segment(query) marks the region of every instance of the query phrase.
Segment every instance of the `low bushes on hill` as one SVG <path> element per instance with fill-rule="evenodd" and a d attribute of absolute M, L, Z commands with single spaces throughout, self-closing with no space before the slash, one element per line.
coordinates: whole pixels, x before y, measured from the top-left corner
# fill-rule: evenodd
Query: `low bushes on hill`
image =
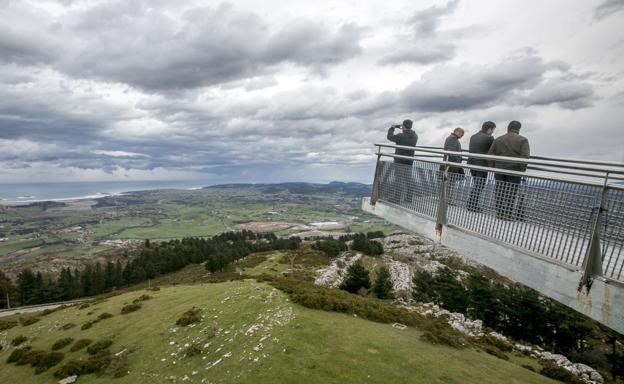
<path fill-rule="evenodd" d="M 75 352 L 80 350 L 86 347 L 92 343 L 92 340 L 90 339 L 80 339 L 74 343 L 70 349 L 71 352 Z"/>
<path fill-rule="evenodd" d="M 191 324 L 197 323 L 201 321 L 201 310 L 198 308 L 194 307 L 182 314 L 182 316 L 176 321 L 176 325 L 183 326 L 187 326 Z"/>
<path fill-rule="evenodd" d="M 76 324 L 72 323 L 67 323 L 60 327 L 61 330 L 68 330 L 76 326 Z"/>
<path fill-rule="evenodd" d="M 29 339 L 25 336 L 23 335 L 19 335 L 17 336 L 11 340 L 11 345 L 14 346 L 18 346 L 28 340 Z"/>
<path fill-rule="evenodd" d="M 139 297 L 133 300 L 133 304 L 134 302 L 135 304 L 140 302 L 145 301 L 152 299 L 152 296 L 145 294 L 144 294 Z"/>
<path fill-rule="evenodd" d="M 20 317 L 19 321 L 22 326 L 28 326 L 38 322 L 39 320 L 40 322 L 40 318 L 32 316 L 30 317 Z"/>
<path fill-rule="evenodd" d="M 126 314 L 137 311 L 137 310 L 141 309 L 142 306 L 140 304 L 136 303 L 131 303 L 133 304 L 124 305 L 126 306 L 122 307 L 121 312 L 122 314 Z"/>
<path fill-rule="evenodd" d="M 113 315 L 109 313 L 105 312 L 103 313 L 101 313 L 97 318 L 99 321 L 111 318 L 113 317 Z"/>
<path fill-rule="evenodd" d="M 13 320 L 0 320 L 0 331 L 4 331 L 12 328 L 18 325 L 18 322 Z"/>
<path fill-rule="evenodd" d="M 52 346 L 51 349 L 55 351 L 63 348 L 72 343 L 75 340 L 72 338 L 65 338 L 57 340 Z"/>
<path fill-rule="evenodd" d="M 288 294 L 294 302 L 309 308 L 330 311 L 354 314 L 365 319 L 382 323 L 392 323 L 396 322 L 415 327 L 423 331 L 423 339 L 438 344 L 448 345 L 457 348 L 461 348 L 469 344 L 464 335 L 453 329 L 442 320 L 429 318 L 395 305 L 375 299 L 351 294 L 344 291 L 317 286 L 313 284 L 290 278 L 271 276 L 263 273 L 259 279 Z"/>
<path fill-rule="evenodd" d="M 87 352 L 91 355 L 95 355 L 102 351 L 107 349 L 113 344 L 113 340 L 101 340 L 92 344 L 87 348 Z"/>
<path fill-rule="evenodd" d="M 539 373 L 547 377 L 569 384 L 582 384 L 585 382 L 577 376 L 567 370 L 552 363 L 545 363 Z"/>
<path fill-rule="evenodd" d="M 58 364 L 64 358 L 64 354 L 60 352 L 50 352 L 32 349 L 31 347 L 23 347 L 25 348 L 20 348 L 13 351 L 7 360 L 7 363 L 14 363 L 17 365 L 25 365 L 29 364 L 35 368 L 35 373 L 41 373 Z"/>
<path fill-rule="evenodd" d="M 105 350 L 97 354 L 88 358 L 87 360 L 71 360 L 59 368 L 54 372 L 54 376 L 61 379 L 69 376 L 78 375 L 83 375 L 93 373 L 102 373 L 110 366 L 113 359 L 109 351 Z"/>

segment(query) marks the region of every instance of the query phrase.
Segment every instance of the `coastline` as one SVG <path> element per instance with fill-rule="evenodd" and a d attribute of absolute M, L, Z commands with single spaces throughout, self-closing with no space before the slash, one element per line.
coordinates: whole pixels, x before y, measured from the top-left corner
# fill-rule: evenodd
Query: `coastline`
<path fill-rule="evenodd" d="M 196 186 L 195 183 L 191 184 L 175 186 L 176 185 L 165 185 L 169 183 L 165 182 L 162 184 L 157 182 L 154 186 L 146 185 L 122 186 L 116 185 L 111 188 L 111 186 L 98 185 L 89 191 L 80 191 L 85 193 L 78 196 L 79 192 L 74 195 L 69 187 L 67 191 L 59 191 L 57 196 L 49 196 L 37 197 L 37 193 L 28 193 L 34 191 L 29 191 L 21 196 L 4 198 L 0 195 L 0 206 L 20 206 L 44 202 L 71 202 L 83 200 L 96 200 L 106 197 L 126 195 L 131 193 L 160 190 L 201 190 L 204 186 Z M 97 191 L 97 189 L 104 190 L 109 189 L 114 191 L 106 192 Z M 41 184 L 42 186 L 49 185 L 59 185 L 51 183 L 49 184 Z M 82 185 L 87 185 L 92 183 L 85 183 Z M 194 186 L 187 186 L 191 185 L 195 184 Z"/>

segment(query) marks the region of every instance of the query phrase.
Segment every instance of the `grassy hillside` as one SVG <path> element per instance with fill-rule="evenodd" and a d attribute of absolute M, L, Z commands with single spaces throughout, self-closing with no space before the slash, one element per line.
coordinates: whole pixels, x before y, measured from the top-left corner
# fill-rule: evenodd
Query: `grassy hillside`
<path fill-rule="evenodd" d="M 14 383 L 48 383 L 54 381 L 53 372 L 71 359 L 88 359 L 86 350 L 70 352 L 71 347 L 78 339 L 112 340 L 111 354 L 126 351 L 115 358 L 113 366 L 102 376 L 91 374 L 80 377 L 79 382 L 156 383 L 164 382 L 215 383 L 378 383 L 399 382 L 422 383 L 556 383 L 519 365 L 536 363 L 526 358 L 514 355 L 509 362 L 472 349 L 459 350 L 430 344 L 420 339 L 420 332 L 414 329 L 399 330 L 388 324 L 375 323 L 347 315 L 307 309 L 292 303 L 285 294 L 265 284 L 247 280 L 236 282 L 174 286 L 155 291 L 135 291 L 112 297 L 82 309 L 78 307 L 66 308 L 41 317 L 39 322 L 26 326 L 18 325 L 0 334 L 5 346 L 0 353 L 0 377 Z M 74 342 L 60 350 L 66 354 L 61 363 L 38 375 L 27 365 L 17 366 L 6 362 L 12 350 L 5 345 L 20 334 L 30 338 L 23 345 L 49 351 L 56 340 L 73 337 Z M 182 314 L 194 307 L 201 309 L 201 322 L 185 327 L 175 324 Z M 120 314 L 123 307 L 142 297 L 149 294 L 150 298 L 139 302 L 141 309 L 127 314 Z M 104 312 L 114 316 L 95 322 L 90 328 L 82 330 L 82 325 L 101 317 Z M 115 372 L 126 375 L 113 379 Z M 72 323 L 77 326 L 62 330 Z"/>

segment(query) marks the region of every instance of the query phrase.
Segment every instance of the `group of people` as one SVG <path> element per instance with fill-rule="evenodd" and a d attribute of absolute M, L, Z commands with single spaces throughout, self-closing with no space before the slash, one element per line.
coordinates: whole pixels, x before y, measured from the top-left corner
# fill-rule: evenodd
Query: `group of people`
<path fill-rule="evenodd" d="M 507 125 L 507 133 L 494 139 L 493 134 L 496 127 L 495 122 L 487 121 L 483 123 L 480 131 L 471 136 L 469 143 L 469 153 L 487 155 L 522 158 L 530 158 L 530 149 L 528 139 L 519 134 L 521 123 L 514 120 Z M 496 181 L 495 190 L 496 207 L 497 217 L 504 220 L 524 220 L 523 203 L 519 202 L 516 210 L 513 209 L 522 177 L 517 175 L 496 172 L 494 176 Z M 399 145 L 415 147 L 419 137 L 412 129 L 413 122 L 405 119 L 401 125 L 393 125 L 388 130 L 387 139 Z M 479 200 L 488 176 L 488 170 L 482 169 L 470 169 L 470 173 L 473 179 L 473 184 L 467 204 L 467 209 L 476 212 L 480 212 Z M 461 140 L 465 133 L 462 128 L 455 128 L 444 142 L 444 151 L 458 152 L 458 154 L 444 154 L 444 161 L 454 163 L 461 164 L 463 159 L 462 152 Z M 492 167 L 504 170 L 522 172 L 526 171 L 526 163 L 518 162 L 482 159 L 469 157 L 467 162 L 469 166 L 484 167 Z M 395 163 L 413 165 L 414 150 L 400 148 L 396 148 L 395 155 L 406 156 L 401 158 L 394 158 Z M 450 173 L 464 175 L 464 170 L 460 165 L 452 166 L 442 164 L 441 169 L 446 169 Z M 402 129 L 399 134 L 394 133 L 397 128 Z M 457 176 L 451 180 L 458 180 Z"/>

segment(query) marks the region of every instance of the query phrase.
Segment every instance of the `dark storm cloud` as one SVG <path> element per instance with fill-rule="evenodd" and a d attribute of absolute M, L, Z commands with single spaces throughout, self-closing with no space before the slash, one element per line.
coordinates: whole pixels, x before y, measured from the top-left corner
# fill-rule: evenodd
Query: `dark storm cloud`
<path fill-rule="evenodd" d="M 405 63 L 424 64 L 429 64 L 451 60 L 456 55 L 456 47 L 455 43 L 449 43 L 447 39 L 442 39 L 439 29 L 441 23 L 444 17 L 451 15 L 457 8 L 459 0 L 448 2 L 445 6 L 439 7 L 432 7 L 415 12 L 413 16 L 406 20 L 400 28 L 409 30 L 409 33 L 401 33 L 396 36 L 396 42 L 394 51 L 383 56 L 378 62 L 381 65 L 389 65 Z"/>
<path fill-rule="evenodd" d="M 594 19 L 599 21 L 611 15 L 624 9 L 624 0 L 605 0 L 595 9 L 594 14 Z"/>
<path fill-rule="evenodd" d="M 149 2 L 107 3 L 71 16 L 61 29 L 66 36 L 78 36 L 72 48 L 53 64 L 56 68 L 74 76 L 124 83 L 148 90 L 163 91 L 212 85 L 262 75 L 281 63 L 290 63 L 322 72 L 327 66 L 347 60 L 360 53 L 361 28 L 351 24 L 333 26 L 310 20 L 293 20 L 275 32 L 256 14 L 239 10 L 227 4 L 212 8 L 188 9 L 179 20 L 169 15 L 166 9 L 152 9 Z"/>
<path fill-rule="evenodd" d="M 424 112 L 440 112 L 466 110 L 488 107 L 494 105 L 520 101 L 529 105 L 542 105 L 557 104 L 564 108 L 576 109 L 589 105 L 593 92 L 592 86 L 574 78 L 551 80 L 545 80 L 545 74 L 549 71 L 565 72 L 569 69 L 565 63 L 557 62 L 547 63 L 533 52 L 529 50 L 524 50 L 498 63 L 481 66 L 458 65 L 450 66 L 439 66 L 424 74 L 421 79 L 413 82 L 402 91 L 402 103 L 410 110 Z"/>

